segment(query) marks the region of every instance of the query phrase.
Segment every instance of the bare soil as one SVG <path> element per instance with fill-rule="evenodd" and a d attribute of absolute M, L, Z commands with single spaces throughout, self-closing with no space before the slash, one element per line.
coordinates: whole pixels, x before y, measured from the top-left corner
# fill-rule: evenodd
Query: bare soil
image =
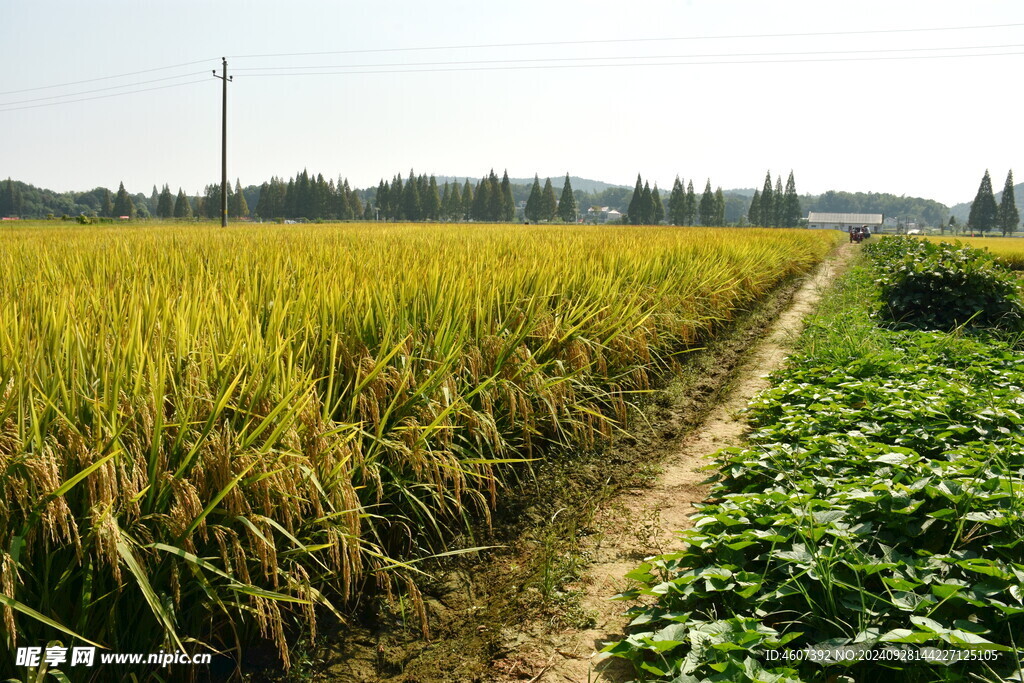
<path fill-rule="evenodd" d="M 688 359 L 679 376 L 645 407 L 641 422 L 597 452 L 550 453 L 528 479 L 504 492 L 492 528 L 481 528 L 460 541 L 464 547 L 494 545 L 496 549 L 428 567 L 434 579 L 422 585 L 432 637 L 424 640 L 413 615 L 376 600 L 346 625 L 336 624 L 293 655 L 294 667 L 288 674 L 252 666 L 245 678 L 254 681 L 502 682 L 627 681 L 633 677 L 628 664 L 619 660 L 597 661 L 594 655 L 608 641 L 623 637 L 625 603 L 609 599 L 629 586 L 624 576 L 645 557 L 679 548 L 677 531 L 690 527 L 694 504 L 706 498 L 711 455 L 722 447 L 740 444 L 746 427 L 740 412 L 757 392 L 767 386 L 766 375 L 780 366 L 823 290 L 854 252 L 845 244 L 813 276 L 787 284 Z"/>

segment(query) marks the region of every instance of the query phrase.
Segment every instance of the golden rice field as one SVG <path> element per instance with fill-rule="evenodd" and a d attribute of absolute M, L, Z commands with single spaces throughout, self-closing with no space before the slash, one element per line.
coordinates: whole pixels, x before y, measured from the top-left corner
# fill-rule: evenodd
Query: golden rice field
<path fill-rule="evenodd" d="M 933 236 L 928 238 L 934 241 L 942 241 L 952 243 L 958 241 L 975 248 L 986 249 L 994 255 L 996 259 L 1008 267 L 1015 270 L 1024 270 L 1024 238 L 1002 237 L 988 237 L 984 238 L 976 237 Z"/>
<path fill-rule="evenodd" d="M 590 444 L 612 432 L 631 398 L 677 358 L 788 277 L 807 271 L 845 236 L 833 231 L 497 225 L 311 225 L 54 227 L 50 225 L 0 229 L 0 598 L 5 646 L 87 641 L 122 652 L 203 646 L 234 655 L 253 637 L 271 638 L 287 666 L 289 624 L 314 626 L 319 604 L 335 612 L 366 591 L 408 591 L 415 600 L 416 566 L 402 561 L 444 551 L 453 531 L 491 512 L 510 477 L 525 476 L 521 460 L 542 456 L 546 443 Z"/>

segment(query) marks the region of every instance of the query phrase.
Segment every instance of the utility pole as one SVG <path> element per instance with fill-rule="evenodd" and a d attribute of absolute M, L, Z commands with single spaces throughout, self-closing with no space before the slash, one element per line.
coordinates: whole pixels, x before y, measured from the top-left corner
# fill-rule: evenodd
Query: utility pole
<path fill-rule="evenodd" d="M 215 69 L 212 74 L 223 81 L 222 113 L 222 172 L 221 195 L 221 223 L 222 227 L 226 227 L 228 214 L 227 205 L 227 155 L 226 151 L 227 141 L 227 83 L 234 78 L 227 75 L 227 59 L 222 57 L 222 75 L 218 76 Z"/>

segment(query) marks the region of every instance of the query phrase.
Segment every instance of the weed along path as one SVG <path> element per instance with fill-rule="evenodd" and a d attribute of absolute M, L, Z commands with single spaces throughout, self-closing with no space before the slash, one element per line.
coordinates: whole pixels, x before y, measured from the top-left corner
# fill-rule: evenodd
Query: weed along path
<path fill-rule="evenodd" d="M 626 603 L 608 599 L 629 587 L 625 576 L 646 556 L 678 550 L 681 544 L 675 532 L 690 526 L 695 504 L 707 497 L 708 457 L 721 448 L 740 445 L 746 426 L 741 412 L 753 396 L 769 385 L 765 376 L 783 363 L 801 330 L 805 316 L 813 310 L 822 293 L 854 254 L 854 248 L 845 244 L 798 288 L 789 307 L 784 310 L 761 341 L 753 347 L 735 372 L 723 399 L 695 429 L 677 438 L 679 443 L 661 465 L 661 473 L 648 488 L 628 490 L 600 508 L 592 525 L 596 532 L 587 538 L 583 552 L 590 560 L 578 587 L 583 593 L 581 607 L 595 617 L 590 629 L 547 633 L 541 624 L 502 660 L 495 661 L 495 680 L 551 682 L 626 681 L 635 677 L 627 661 L 613 659 L 595 663 L 594 654 L 607 641 L 621 635 L 628 621 L 623 615 Z"/>

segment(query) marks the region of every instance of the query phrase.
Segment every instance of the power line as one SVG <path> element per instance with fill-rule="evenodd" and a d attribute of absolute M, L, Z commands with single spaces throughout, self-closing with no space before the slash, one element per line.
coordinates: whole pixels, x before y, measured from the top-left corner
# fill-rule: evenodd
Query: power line
<path fill-rule="evenodd" d="M 0 108 L 0 113 L 6 112 L 55 106 L 72 103 L 100 99 L 116 97 L 144 92 L 185 86 L 200 83 L 207 83 L 209 82 L 206 78 L 187 82 L 141 89 L 137 90 L 83 98 L 49 103 L 7 108 Z"/>
<path fill-rule="evenodd" d="M 501 43 L 372 49 L 240 55 L 236 58 L 282 57 L 426 51 L 583 45 L 664 42 L 680 41 L 806 37 L 914 33 L 979 30 L 1022 27 L 1024 23 L 1009 23 L 965 26 L 930 27 L 844 31 L 719 35 L 666 37 L 659 38 L 600 39 L 569 41 L 546 41 L 515 43 Z M 55 84 L 0 92 L 0 96 L 51 89 L 120 78 L 215 61 L 214 57 L 182 63 L 123 73 Z M 98 89 L 66 95 L 70 96 L 104 90 Z M 156 82 L 162 78 L 139 83 Z M 37 100 L 24 100 L 19 102 L 31 102 Z"/>
<path fill-rule="evenodd" d="M 206 73 L 204 71 L 199 71 L 179 75 L 160 78 L 114 86 L 58 95 L 49 96 L 24 100 L 0 103 L 0 107 L 6 107 L 12 105 L 57 99 L 113 90 L 132 87 L 193 76 Z"/>
<path fill-rule="evenodd" d="M 420 73 L 433 73 L 475 71 L 499 71 L 524 70 L 607 68 L 670 66 L 698 66 L 723 65 L 842 62 L 943 59 L 960 59 L 974 57 L 989 57 L 1015 55 L 1023 55 L 1024 51 L 999 52 L 971 54 L 931 55 L 866 56 L 843 58 L 826 57 L 818 58 L 811 58 L 752 60 L 684 61 L 639 63 L 597 64 L 556 64 L 470 67 L 461 68 L 389 69 L 338 71 L 293 72 L 281 73 L 252 73 L 239 75 L 243 78 L 286 76 L 348 75 L 371 74 Z"/>
<path fill-rule="evenodd" d="M 211 58 L 201 60 L 137 71 L 76 81 L 24 89 L 0 92 L 0 95 L 5 95 L 36 91 L 86 83 L 112 79 L 164 70 L 214 61 Z"/>
<path fill-rule="evenodd" d="M 775 38 L 887 34 L 954 31 L 1022 27 L 1024 23 L 942 27 L 818 32 L 692 36 L 653 38 L 607 39 L 484 44 L 365 49 L 355 50 L 237 55 L 233 58 L 253 58 L 376 53 L 442 50 L 505 48 L 632 43 L 707 40 Z"/>
<path fill-rule="evenodd" d="M 866 54 L 964 50 L 987 50 L 1021 48 L 1024 44 L 995 45 L 878 49 L 852 50 L 743 53 L 693 54 L 679 55 L 653 55 L 631 56 L 540 58 L 483 60 L 459 60 L 435 62 L 402 62 L 358 64 L 247 67 L 239 67 L 234 71 L 259 71 L 286 70 L 290 71 L 337 68 L 344 69 L 403 67 L 419 67 L 532 63 L 553 62 L 577 62 L 617 60 L 688 59 L 731 58 L 755 57 Z"/>

